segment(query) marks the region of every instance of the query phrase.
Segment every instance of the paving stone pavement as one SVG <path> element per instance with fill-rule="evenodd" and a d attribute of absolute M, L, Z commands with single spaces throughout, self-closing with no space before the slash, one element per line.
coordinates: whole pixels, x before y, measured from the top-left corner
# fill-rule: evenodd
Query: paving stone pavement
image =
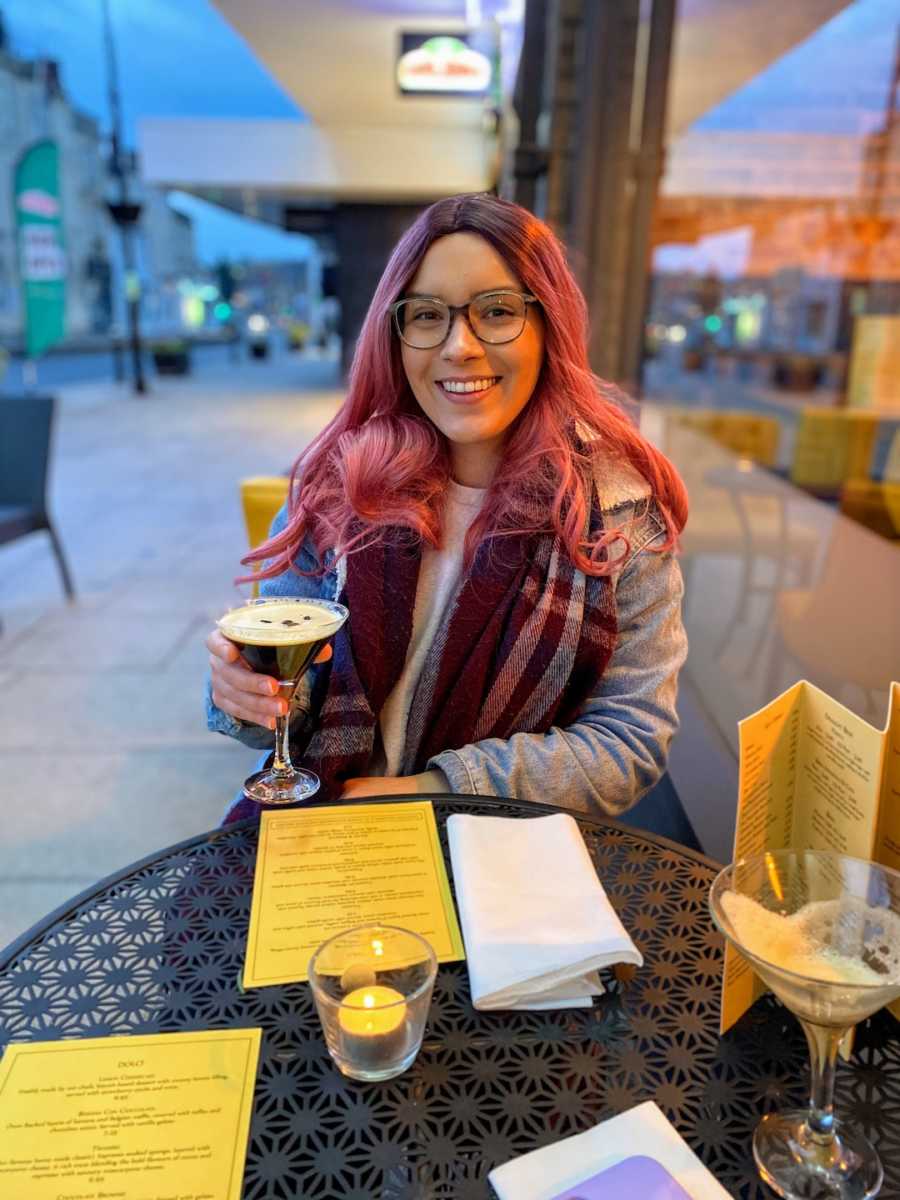
<path fill-rule="evenodd" d="M 51 508 L 73 572 L 78 597 L 70 606 L 64 598 L 47 536 L 39 533 L 0 548 L 0 807 L 0 947 L 88 885 L 147 854 L 216 825 L 225 805 L 254 761 L 254 753 L 206 730 L 201 701 L 207 657 L 203 641 L 213 619 L 240 595 L 233 582 L 246 542 L 237 488 L 241 476 L 281 472 L 333 414 L 342 398 L 335 358 L 293 356 L 284 352 L 269 360 L 213 363 L 187 379 L 155 379 L 145 398 L 111 382 L 60 387 L 51 480 Z"/>

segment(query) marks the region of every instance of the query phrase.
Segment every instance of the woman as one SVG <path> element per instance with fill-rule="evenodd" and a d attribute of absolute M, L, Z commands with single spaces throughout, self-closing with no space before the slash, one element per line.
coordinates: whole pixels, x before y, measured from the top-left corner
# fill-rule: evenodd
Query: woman
<path fill-rule="evenodd" d="M 634 804 L 662 773 L 675 720 L 676 679 L 687 648 L 680 618 L 681 580 L 673 549 L 686 517 L 686 493 L 672 465 L 642 438 L 588 368 L 586 307 L 553 232 L 528 211 L 488 194 L 443 199 L 424 212 L 398 243 L 377 288 L 359 339 L 345 404 L 293 468 L 290 503 L 275 521 L 269 541 L 243 562 L 263 562 L 261 595 L 325 596 L 348 604 L 351 618 L 335 639 L 333 660 L 309 673 L 304 708 L 292 727 L 293 744 L 333 798 L 409 792 L 455 792 L 506 795 L 615 814 Z M 211 661 L 210 727 L 257 747 L 271 746 L 274 717 L 285 702 L 273 696 L 273 681 L 251 674 L 231 643 L 216 631 L 208 639 Z"/>

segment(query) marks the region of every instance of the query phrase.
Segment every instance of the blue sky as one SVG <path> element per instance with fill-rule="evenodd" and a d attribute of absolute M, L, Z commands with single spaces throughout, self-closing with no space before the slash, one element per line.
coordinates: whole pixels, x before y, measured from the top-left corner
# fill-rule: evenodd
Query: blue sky
<path fill-rule="evenodd" d="M 296 119 L 303 115 L 266 72 L 240 37 L 206 0 L 109 0 L 117 49 L 126 135 L 133 143 L 136 118 L 144 116 L 250 116 Z M 13 52 L 29 58 L 42 54 L 62 62 L 63 82 L 75 105 L 106 124 L 108 114 L 101 0 L 0 0 Z"/>

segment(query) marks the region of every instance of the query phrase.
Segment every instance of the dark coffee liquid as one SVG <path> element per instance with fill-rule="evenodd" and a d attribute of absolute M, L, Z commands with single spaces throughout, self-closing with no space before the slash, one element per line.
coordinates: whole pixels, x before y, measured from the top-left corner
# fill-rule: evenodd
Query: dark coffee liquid
<path fill-rule="evenodd" d="M 296 688 L 297 684 L 318 652 L 327 642 L 328 638 L 291 645 L 266 646 L 244 643 L 229 634 L 229 638 L 239 649 L 243 657 L 255 672 L 272 676 L 280 683 L 288 686 L 281 691 L 289 699 Z"/>
<path fill-rule="evenodd" d="M 255 672 L 274 678 L 278 683 L 281 697 L 292 702 L 299 681 L 322 648 L 339 629 L 347 615 L 344 607 L 317 600 L 272 598 L 256 601 L 229 611 L 218 623 L 220 631 L 239 649 L 244 660 Z"/>

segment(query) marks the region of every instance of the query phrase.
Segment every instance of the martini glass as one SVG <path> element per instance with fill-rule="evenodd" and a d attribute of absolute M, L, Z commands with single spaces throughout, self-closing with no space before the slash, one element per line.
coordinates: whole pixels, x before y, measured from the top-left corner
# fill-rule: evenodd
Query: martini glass
<path fill-rule="evenodd" d="M 884 1174 L 876 1151 L 862 1134 L 837 1122 L 833 1113 L 833 1097 L 837 1056 L 841 1041 L 854 1026 L 900 995 L 900 872 L 855 858 L 829 852 L 781 850 L 741 860 L 724 869 L 713 882 L 709 901 L 714 922 L 764 982 L 799 1020 L 808 1041 L 811 1058 L 811 1091 L 808 1109 L 767 1114 L 754 1132 L 753 1151 L 761 1177 L 779 1196 L 807 1200 L 865 1200 L 878 1194 Z"/>
<path fill-rule="evenodd" d="M 287 714 L 276 717 L 274 758 L 270 767 L 250 776 L 244 783 L 244 794 L 250 799 L 265 805 L 285 805 L 306 801 L 319 790 L 320 780 L 314 772 L 292 765 L 289 744 L 289 722 L 299 683 L 321 648 L 343 625 L 349 614 L 343 605 L 321 599 L 281 598 L 258 598 L 229 611 L 217 622 L 219 630 L 238 647 L 243 658 L 255 672 L 272 676 L 277 681 L 279 697 L 287 701 Z"/>

